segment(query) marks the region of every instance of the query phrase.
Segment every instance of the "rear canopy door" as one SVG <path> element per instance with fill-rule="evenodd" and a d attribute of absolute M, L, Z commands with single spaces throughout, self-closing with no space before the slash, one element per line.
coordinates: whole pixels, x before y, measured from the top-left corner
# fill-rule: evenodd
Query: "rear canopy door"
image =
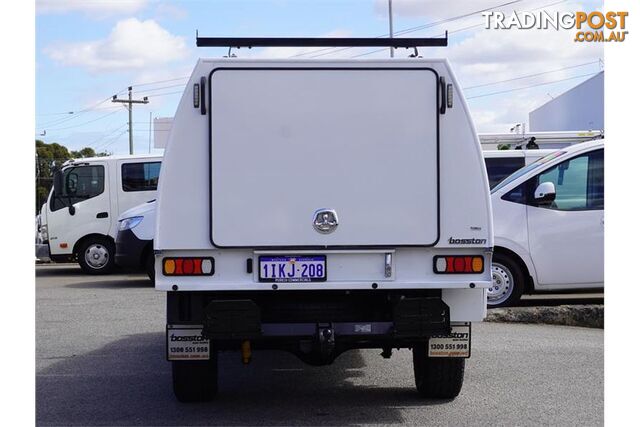
<path fill-rule="evenodd" d="M 432 245 L 438 241 L 438 77 L 434 70 L 415 68 L 217 68 L 210 75 L 211 189 L 212 242 L 218 247 L 283 247 Z M 322 208 L 335 210 L 339 224 L 328 234 L 318 232 L 314 227 L 315 213 Z"/>

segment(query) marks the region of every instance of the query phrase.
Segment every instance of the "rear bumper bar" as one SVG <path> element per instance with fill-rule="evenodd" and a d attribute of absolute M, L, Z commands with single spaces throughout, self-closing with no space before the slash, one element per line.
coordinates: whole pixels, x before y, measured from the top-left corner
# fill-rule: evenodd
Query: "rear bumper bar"
<path fill-rule="evenodd" d="M 276 292 L 239 294 L 193 293 L 168 293 L 167 324 L 193 324 L 202 325 L 205 337 L 219 344 L 228 342 L 232 348 L 241 340 L 261 341 L 308 338 L 317 335 L 319 327 L 331 329 L 336 341 L 371 341 L 408 342 L 423 341 L 436 334 L 448 334 L 450 330 L 450 308 L 442 299 L 439 290 L 419 291 L 399 291 L 323 292 Z"/>

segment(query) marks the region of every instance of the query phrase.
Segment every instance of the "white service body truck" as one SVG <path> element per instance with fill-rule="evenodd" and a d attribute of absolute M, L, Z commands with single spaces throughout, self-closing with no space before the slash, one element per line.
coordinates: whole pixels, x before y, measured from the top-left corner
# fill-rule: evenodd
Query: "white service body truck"
<path fill-rule="evenodd" d="M 250 361 L 252 349 L 279 349 L 291 352 L 309 364 L 327 365 L 345 350 L 366 348 L 382 349 L 382 357 L 390 357 L 393 348 L 412 348 L 417 390 L 425 397 L 454 398 L 462 386 L 465 358 L 470 356 L 470 324 L 485 318 L 493 241 L 492 216 L 486 172 L 480 145 L 463 94 L 446 59 L 363 60 L 273 60 L 199 59 L 178 107 L 165 152 L 158 191 L 155 247 L 156 289 L 167 293 L 167 358 L 172 364 L 174 394 L 181 401 L 207 400 L 217 392 L 217 351 L 240 350 L 244 362 Z"/>
<path fill-rule="evenodd" d="M 43 240 L 48 244 L 51 259 L 60 262 L 77 260 L 84 272 L 90 274 L 105 274 L 110 272 L 114 266 L 115 250 L 115 239 L 118 229 L 118 216 L 123 212 L 137 205 L 155 198 L 160 170 L 162 156 L 154 155 L 129 155 L 75 159 L 67 161 L 54 175 L 54 184 L 47 201 L 41 211 Z"/>

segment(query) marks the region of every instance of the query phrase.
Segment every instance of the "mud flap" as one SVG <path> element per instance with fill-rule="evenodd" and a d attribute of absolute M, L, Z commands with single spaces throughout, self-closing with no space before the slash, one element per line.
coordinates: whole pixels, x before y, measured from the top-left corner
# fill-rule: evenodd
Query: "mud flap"
<path fill-rule="evenodd" d="M 418 338 L 427 338 L 436 334 L 449 334 L 451 330 L 450 323 L 449 307 L 439 298 L 406 298 L 398 301 L 393 309 L 394 332 L 396 337 Z"/>
<path fill-rule="evenodd" d="M 215 301 L 209 303 L 205 310 L 205 319 L 203 323 L 203 335 L 208 338 L 213 340 L 220 339 L 249 339 L 256 338 L 262 335 L 261 326 L 261 318 L 260 309 L 252 300 L 235 300 Z"/>

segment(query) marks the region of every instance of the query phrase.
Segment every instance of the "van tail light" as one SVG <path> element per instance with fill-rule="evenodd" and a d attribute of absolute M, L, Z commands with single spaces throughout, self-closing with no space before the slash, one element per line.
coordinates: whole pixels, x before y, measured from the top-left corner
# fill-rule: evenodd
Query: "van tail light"
<path fill-rule="evenodd" d="M 475 274 L 484 272 L 484 256 L 479 256 L 454 255 L 450 256 L 434 256 L 433 269 L 436 274 Z"/>
<path fill-rule="evenodd" d="M 208 257 L 172 257 L 170 258 L 163 258 L 162 267 L 163 275 L 168 276 L 210 276 L 214 274 L 215 270 L 215 262 L 214 258 Z"/>

